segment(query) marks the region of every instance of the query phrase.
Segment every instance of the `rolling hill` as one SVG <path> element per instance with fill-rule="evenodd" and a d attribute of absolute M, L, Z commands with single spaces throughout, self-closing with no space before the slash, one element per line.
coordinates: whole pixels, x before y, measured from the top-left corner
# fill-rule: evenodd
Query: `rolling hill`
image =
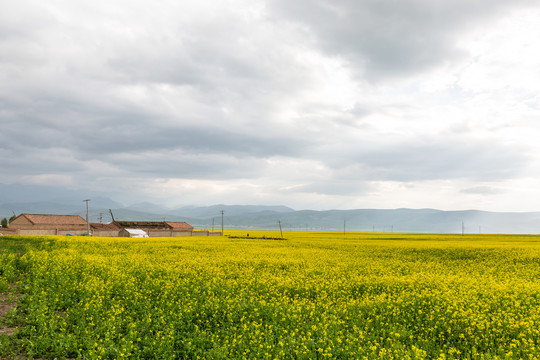
<path fill-rule="evenodd" d="M 197 228 L 209 229 L 221 227 L 221 211 L 224 210 L 223 219 L 225 228 L 254 229 L 278 229 L 280 221 L 284 230 L 363 231 L 388 232 L 426 232 L 459 233 L 463 230 L 467 233 L 511 233 L 540 234 L 540 212 L 491 212 L 475 210 L 447 211 L 432 209 L 366 209 L 317 211 L 313 210 L 295 210 L 285 206 L 230 205 L 217 205 L 201 207 L 189 206 L 173 209 L 150 203 L 141 203 L 125 207 L 109 198 L 94 198 L 90 203 L 89 221 L 107 223 L 112 220 L 109 210 L 111 208 L 116 220 L 186 221 Z M 43 201 L 22 203 L 12 202 L 0 204 L 0 217 L 10 217 L 14 213 L 33 213 L 76 214 L 86 217 L 85 204 L 81 201 L 72 201 L 59 199 L 55 201 Z"/>

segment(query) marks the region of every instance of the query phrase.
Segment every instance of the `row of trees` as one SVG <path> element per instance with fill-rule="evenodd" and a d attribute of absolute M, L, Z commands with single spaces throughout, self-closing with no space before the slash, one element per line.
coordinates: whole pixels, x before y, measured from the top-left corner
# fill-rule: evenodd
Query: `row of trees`
<path fill-rule="evenodd" d="M 13 216 L 9 218 L 9 220 L 6 218 L 5 217 L 0 220 L 0 225 L 5 228 L 8 228 L 11 221 L 17 217 L 14 214 Z"/>

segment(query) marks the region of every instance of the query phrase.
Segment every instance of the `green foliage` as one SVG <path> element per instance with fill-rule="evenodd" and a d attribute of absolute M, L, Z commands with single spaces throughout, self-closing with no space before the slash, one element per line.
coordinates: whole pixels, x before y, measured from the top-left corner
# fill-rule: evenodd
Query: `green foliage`
<path fill-rule="evenodd" d="M 3 228 L 8 228 L 9 224 L 8 219 L 4 217 L 4 218 L 1 219 L 0 224 Z"/>

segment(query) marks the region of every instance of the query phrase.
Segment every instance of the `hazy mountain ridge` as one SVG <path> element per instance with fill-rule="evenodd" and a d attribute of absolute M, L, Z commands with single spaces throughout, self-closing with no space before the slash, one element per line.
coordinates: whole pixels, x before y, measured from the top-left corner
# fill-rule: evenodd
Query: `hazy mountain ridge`
<path fill-rule="evenodd" d="M 89 203 L 89 221 L 107 223 L 111 221 L 110 208 L 116 220 L 186 221 L 197 228 L 216 229 L 221 227 L 221 211 L 224 210 L 223 221 L 225 228 L 266 229 L 279 229 L 279 221 L 284 230 L 370 231 L 383 232 L 426 232 L 461 233 L 463 224 L 465 233 L 509 233 L 540 234 L 540 212 L 524 212 L 520 213 L 502 212 L 491 212 L 475 210 L 447 211 L 432 209 L 365 209 L 343 210 L 294 210 L 285 206 L 239 205 L 188 206 L 172 209 L 146 202 L 125 207 L 109 198 L 94 198 Z M 85 203 L 81 201 L 40 201 L 23 203 L 11 202 L 0 204 L 0 217 L 11 217 L 13 210 L 17 215 L 23 212 L 32 213 L 76 214 L 86 217 Z"/>

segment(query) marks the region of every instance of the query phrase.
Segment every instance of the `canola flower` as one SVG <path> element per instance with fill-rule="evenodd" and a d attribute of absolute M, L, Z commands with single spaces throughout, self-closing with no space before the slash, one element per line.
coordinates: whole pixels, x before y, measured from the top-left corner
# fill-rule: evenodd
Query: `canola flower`
<path fill-rule="evenodd" d="M 20 271 L 19 289 L 24 295 L 18 304 L 19 330 L 13 335 L 28 356 L 38 358 L 131 359 L 498 359 L 540 359 L 540 236 L 455 235 L 431 234 L 286 232 L 284 240 L 210 238 L 206 237 L 137 239 L 70 237 L 12 237 L 30 242 L 23 256 L 19 256 L 7 250 L 1 253 L 0 284 L 12 282 Z M 267 232 L 251 232 L 251 237 L 276 236 Z"/>

